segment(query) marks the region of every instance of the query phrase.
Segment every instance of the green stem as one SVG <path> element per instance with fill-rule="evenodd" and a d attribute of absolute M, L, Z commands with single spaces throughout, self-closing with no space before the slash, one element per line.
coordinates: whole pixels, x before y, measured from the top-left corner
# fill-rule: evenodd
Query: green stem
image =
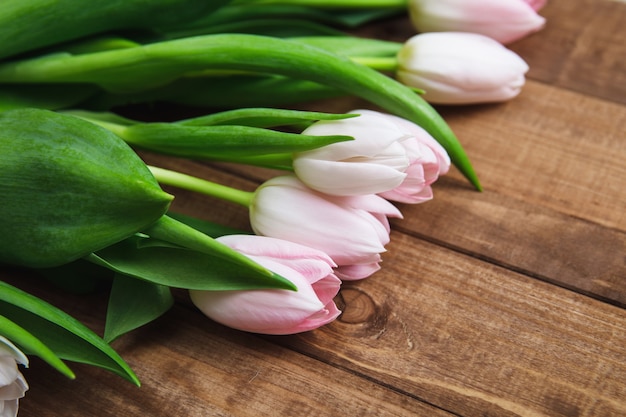
<path fill-rule="evenodd" d="M 172 186 L 207 195 L 221 199 L 247 207 L 250 207 L 254 193 L 236 189 L 205 180 L 185 174 L 153 166 L 147 166 L 159 183 Z"/>
<path fill-rule="evenodd" d="M 379 71 L 388 72 L 395 72 L 398 67 L 398 60 L 394 57 L 360 57 L 349 57 L 352 61 Z"/>

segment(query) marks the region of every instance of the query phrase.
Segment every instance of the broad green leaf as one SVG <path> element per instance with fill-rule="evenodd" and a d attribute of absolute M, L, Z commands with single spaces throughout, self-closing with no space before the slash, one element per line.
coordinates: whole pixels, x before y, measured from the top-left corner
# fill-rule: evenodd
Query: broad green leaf
<path fill-rule="evenodd" d="M 0 281 L 0 314 L 31 333 L 60 358 L 70 361 L 78 362 L 100 367 L 111 371 L 138 385 L 139 381 L 134 373 L 118 354 L 100 337 L 74 318 L 48 303 L 8 284 Z"/>
<path fill-rule="evenodd" d="M 0 193 L 6 197 L 0 207 L 0 229 L 4 233 L 0 244 L 0 262 L 37 268 L 58 266 L 70 262 L 125 238 L 154 222 L 166 212 L 173 197 L 163 191 L 144 163 L 126 143 L 110 131 L 75 117 L 38 109 L 19 109 L 0 113 Z"/>
<path fill-rule="evenodd" d="M 74 379 L 75 375 L 72 371 L 59 357 L 37 338 L 29 332 L 12 321 L 0 314 L 0 334 L 8 339 L 18 346 L 24 353 L 37 356 L 46 362 L 55 369 L 69 378 Z"/>
<path fill-rule="evenodd" d="M 179 39 L 149 44 L 143 46 L 74 56 L 68 55 L 57 55 L 0 64 L 0 83 L 44 83 L 61 82 L 94 83 L 109 91 L 120 93 L 131 93 L 160 87 L 185 76 L 200 76 L 207 71 L 239 71 L 262 74 L 274 74 L 316 82 L 365 99 L 388 111 L 418 124 L 431 134 L 447 151 L 452 161 L 477 189 L 481 189 L 480 183 L 466 154 L 454 133 L 443 119 L 431 105 L 409 88 L 387 76 L 347 58 L 300 42 L 264 36 L 237 34 L 217 34 Z"/>
<path fill-rule="evenodd" d="M 159 317 L 172 307 L 174 300 L 168 287 L 151 283 L 147 281 L 117 274 L 114 280 L 109 299 L 104 336 L 105 341 L 110 342 L 124 334 L 149 323 Z"/>

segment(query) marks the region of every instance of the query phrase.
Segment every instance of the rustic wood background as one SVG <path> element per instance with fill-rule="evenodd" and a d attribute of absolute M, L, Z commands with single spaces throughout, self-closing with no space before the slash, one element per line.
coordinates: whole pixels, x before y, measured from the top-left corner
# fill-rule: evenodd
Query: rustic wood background
<path fill-rule="evenodd" d="M 35 358 L 24 374 L 32 387 L 21 404 L 20 417 L 219 416 L 592 416 L 626 416 L 626 58 L 626 3 L 606 0 L 551 0 L 542 12 L 548 22 L 545 30 L 509 46 L 530 63 L 529 82 L 519 97 L 505 104 L 439 108 L 463 143 L 486 189 L 481 193 L 474 191 L 455 169 L 435 185 L 435 200 L 422 205 L 401 207 L 406 219 L 393 222 L 392 240 L 381 271 L 369 279 L 344 286 L 337 301 L 344 313 L 336 322 L 316 331 L 293 336 L 265 337 L 235 331 L 213 323 L 195 310 L 182 291 L 175 308 L 157 321 L 114 342 L 114 346 L 137 373 L 143 384 L 140 389 L 103 370 L 74 364 L 78 379 L 68 380 Z M 106 301 L 104 293 L 77 298 L 46 287 L 32 277 L 12 271 L 11 281 L 46 298 L 101 333 Z M 227 165 L 209 165 L 142 154 L 148 162 L 250 190 L 273 173 Z M 246 210 L 176 190 L 176 210 L 237 227 L 247 228 Z M 413 33 L 405 17 L 370 27 L 362 34 L 403 41 Z M 368 105 L 357 99 L 341 99 L 310 104 L 310 109 L 345 111 Z"/>

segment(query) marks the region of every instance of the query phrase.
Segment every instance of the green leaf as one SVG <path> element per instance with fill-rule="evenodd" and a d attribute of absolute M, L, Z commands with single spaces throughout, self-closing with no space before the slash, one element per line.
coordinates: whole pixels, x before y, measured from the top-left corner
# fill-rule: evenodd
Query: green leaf
<path fill-rule="evenodd" d="M 251 34 L 284 38 L 298 36 L 341 36 L 343 33 L 331 27 L 304 19 L 300 19 L 292 18 L 288 19 L 272 18 L 256 18 L 254 19 L 242 20 L 235 22 L 229 22 L 216 25 L 206 29 L 202 29 L 198 31 L 191 31 L 184 33 L 179 33 L 169 37 L 176 37 L 177 38 L 209 34 L 230 33 Z"/>
<path fill-rule="evenodd" d="M 20 349 L 27 354 L 36 355 L 58 371 L 69 378 L 74 379 L 75 375 L 69 367 L 51 350 L 37 338 L 29 332 L 12 321 L 0 314 L 0 334 L 19 346 Z"/>
<path fill-rule="evenodd" d="M 340 120 L 358 116 L 354 114 L 339 114 L 279 109 L 267 108 L 241 108 L 178 121 L 175 123 L 190 126 L 229 125 L 236 125 L 252 127 L 265 128 L 294 125 L 304 122 L 310 122 L 322 120 Z"/>
<path fill-rule="evenodd" d="M 0 314 L 31 333 L 37 338 L 61 359 L 88 364 L 109 370 L 138 385 L 139 381 L 134 373 L 118 354 L 103 340 L 92 331 L 74 318 L 48 303 L 8 284 L 0 281 Z"/>
<path fill-rule="evenodd" d="M 0 66 L 0 82 L 11 83 L 72 82 L 97 84 L 109 91 L 129 93 L 160 87 L 184 76 L 198 76 L 207 71 L 239 71 L 280 75 L 316 82 L 365 99 L 388 111 L 418 124 L 431 134 L 447 151 L 452 161 L 477 189 L 481 189 L 479 180 L 465 152 L 454 133 L 433 107 L 409 88 L 375 70 L 351 61 L 347 58 L 300 42 L 262 36 L 237 34 L 219 34 L 194 37 L 154 43 L 138 47 L 73 56 L 59 55 L 6 63 Z"/>
<path fill-rule="evenodd" d="M 337 13 L 328 13 L 308 7 L 289 5 L 259 5 L 247 3 L 243 5 L 227 5 L 207 16 L 161 33 L 162 39 L 173 39 L 185 37 L 228 32 L 233 33 L 258 33 L 250 32 L 257 22 L 266 22 L 271 21 L 275 29 L 274 34 L 278 34 L 276 30 L 280 31 L 280 26 L 285 26 L 293 27 L 292 22 L 304 23 L 306 27 L 314 30 L 323 25 L 341 25 L 345 22 L 342 17 L 336 18 Z M 327 33 L 332 32 L 331 28 L 326 28 Z"/>
<path fill-rule="evenodd" d="M 81 1 L 17 0 L 1 0 L 0 5 L 0 59 L 5 57 L 97 33 L 103 33 L 119 29 L 147 29 L 151 30 L 179 25 L 210 13 L 229 2 L 229 0 L 214 0 L 208 1 L 186 0 L 90 0 L 88 7 Z"/>
<path fill-rule="evenodd" d="M 226 260 L 222 257 L 180 247 L 176 247 L 170 242 L 151 239 L 147 242 L 141 242 L 146 238 L 132 237 L 91 255 L 89 259 L 95 263 L 130 277 L 144 280 L 156 284 L 176 288 L 216 291 L 271 288 L 294 289 L 293 284 L 278 275 L 271 273 L 267 275 L 256 273 L 238 263 Z"/>
<path fill-rule="evenodd" d="M 165 286 L 155 284 L 142 280 L 117 274 L 114 280 L 109 299 L 104 336 L 105 341 L 110 342 L 122 335 L 155 320 L 171 308 L 174 302 L 170 289 Z"/>
<path fill-rule="evenodd" d="M 218 242 L 207 235 L 189 226 L 170 217 L 165 216 L 142 233 L 90 255 L 88 260 L 122 274 L 170 287 L 206 290 L 220 290 L 274 288 L 296 290 L 292 282 L 258 264 L 246 256 Z"/>
<path fill-rule="evenodd" d="M 110 131 L 75 117 L 37 109 L 19 109 L 0 113 L 0 193 L 6 197 L 0 208 L 0 228 L 4 236 L 0 243 L 0 262 L 36 268 L 52 267 L 70 262 L 127 237 L 157 220 L 166 212 L 173 197 L 162 190 L 144 163 L 126 143 Z"/>
<path fill-rule="evenodd" d="M 177 156 L 198 159 L 207 159 L 236 162 L 249 157 L 271 154 L 299 152 L 342 141 L 353 140 L 351 136 L 316 136 L 282 132 L 261 128 L 242 126 L 191 126 L 168 123 L 150 123 L 130 126 L 116 133 L 131 145 L 156 152 Z"/>
<path fill-rule="evenodd" d="M 166 102 L 180 105 L 207 108 L 212 108 L 220 110 L 248 107 L 270 106 L 274 107 L 315 100 L 330 98 L 345 95 L 341 90 L 306 80 L 300 80 L 279 76 L 255 75 L 230 75 L 226 76 L 182 78 L 171 83 L 154 89 L 129 93 L 113 93 L 104 91 L 90 98 L 81 105 L 92 110 L 109 110 L 115 107 L 131 104 L 140 103 Z"/>

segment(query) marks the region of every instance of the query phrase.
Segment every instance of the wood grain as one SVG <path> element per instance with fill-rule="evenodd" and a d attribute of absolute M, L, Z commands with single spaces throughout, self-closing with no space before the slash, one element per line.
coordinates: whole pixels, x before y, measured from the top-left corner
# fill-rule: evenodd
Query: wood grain
<path fill-rule="evenodd" d="M 342 413 L 357 416 L 411 416 L 420 415 L 440 417 L 451 416 L 447 412 L 347 371 L 266 341 L 256 336 L 228 329 L 211 322 L 189 305 L 185 292 L 179 292 L 178 297 L 184 305 L 175 307 L 165 316 L 153 323 L 115 341 L 113 346 L 131 366 L 142 382 L 140 389 L 106 371 L 83 365 L 71 364 L 77 375 L 76 381 L 69 380 L 35 358 L 24 374 L 32 384 L 27 396 L 21 403 L 20 417 L 55 417 L 184 416 L 194 417 L 215 416 L 249 417 L 268 416 L 327 416 Z M 11 281 L 19 281 L 21 286 L 55 304 L 65 306 L 66 310 L 101 334 L 104 314 L 103 294 L 77 297 L 58 291 L 28 275 L 14 273 Z"/>
<path fill-rule="evenodd" d="M 298 350 L 396 387 L 409 395 L 418 397 L 458 415 L 471 416 L 618 416 L 626 414 L 626 317 L 623 310 L 477 260 L 396 233 L 392 238 L 382 272 L 370 279 L 345 286 L 342 292 L 344 313 L 337 323 L 318 332 L 278 341 Z"/>
<path fill-rule="evenodd" d="M 587 0 L 565 1 L 554 0 L 548 2 L 545 8 L 540 12 L 547 20 L 545 28 L 541 31 L 510 46 L 510 48 L 522 56 L 530 66 L 529 77 L 546 83 L 579 92 L 589 96 L 602 98 L 624 104 L 626 103 L 626 65 L 624 39 L 626 39 L 626 4 L 608 0 Z"/>
<path fill-rule="evenodd" d="M 337 301 L 344 313 L 337 321 L 319 330 L 294 336 L 262 337 L 231 330 L 211 322 L 192 307 L 184 291 L 177 291 L 176 307 L 156 322 L 121 338 L 113 344 L 144 382 L 140 389 L 105 371 L 77 364 L 78 381 L 69 381 L 35 358 L 25 373 L 31 387 L 22 403 L 20 417 L 93 416 L 337 416 L 517 416 L 620 417 L 626 415 L 626 113 L 626 3 L 603 0 L 552 0 L 542 12 L 548 22 L 544 30 L 509 46 L 530 64 L 529 80 L 520 97 L 503 104 L 438 108 L 460 138 L 486 188 L 482 194 L 474 191 L 455 169 L 434 186 L 435 200 L 418 206 L 400 206 L 406 218 L 393 222 L 392 238 L 381 271 L 369 279 L 344 285 Z M 75 298 L 35 281 L 30 275 L 2 268 L 0 277 L 46 297 L 101 334 L 107 293 Z M 145 161 L 251 191 L 275 171 L 173 159 L 142 152 Z M 247 209 L 172 188 L 176 198 L 173 207 L 177 211 L 245 230 L 249 227 Z M 414 34 L 407 18 L 394 18 L 359 32 L 374 37 L 401 41 Z M 359 99 L 345 98 L 305 104 L 305 108 L 339 112 L 372 105 Z"/>

